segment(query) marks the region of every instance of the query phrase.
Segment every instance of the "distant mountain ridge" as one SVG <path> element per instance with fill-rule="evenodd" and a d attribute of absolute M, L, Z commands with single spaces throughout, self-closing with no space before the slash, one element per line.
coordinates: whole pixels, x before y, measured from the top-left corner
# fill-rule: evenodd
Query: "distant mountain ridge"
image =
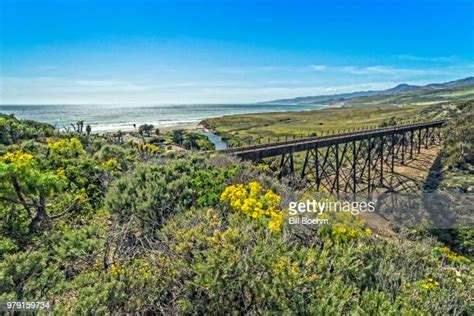
<path fill-rule="evenodd" d="M 333 103 L 339 101 L 344 101 L 360 97 L 394 95 L 407 93 L 426 92 L 447 89 L 460 88 L 468 86 L 474 86 L 474 77 L 468 77 L 463 79 L 441 83 L 435 83 L 422 86 L 414 85 L 403 83 L 389 89 L 376 91 L 377 90 L 361 91 L 357 92 L 327 95 L 310 96 L 275 100 L 263 102 L 261 103 L 270 104 L 313 104 L 318 103 L 322 104 L 329 103 Z"/>

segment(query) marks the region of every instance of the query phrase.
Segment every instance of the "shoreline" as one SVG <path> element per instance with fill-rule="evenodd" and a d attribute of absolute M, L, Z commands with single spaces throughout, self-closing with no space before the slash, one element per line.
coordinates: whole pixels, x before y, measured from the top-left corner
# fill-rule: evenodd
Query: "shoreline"
<path fill-rule="evenodd" d="M 139 125 L 146 124 L 151 124 L 165 133 L 170 131 L 179 129 L 191 131 L 210 130 L 205 124 L 206 120 L 234 116 L 246 115 L 283 113 L 321 110 L 329 106 L 319 104 L 303 106 L 299 105 L 279 105 L 265 106 L 257 104 L 245 104 L 241 105 L 206 106 L 208 105 L 196 106 L 185 105 L 174 107 L 117 107 L 117 114 L 114 107 L 105 107 L 85 105 L 78 108 L 78 113 L 70 113 L 68 109 L 58 110 L 48 105 L 41 105 L 11 106 L 3 109 L 0 104 L 0 113 L 6 115 L 13 115 L 21 120 L 34 120 L 52 125 L 55 129 L 60 131 L 70 129 L 71 121 L 73 125 L 79 120 L 84 121 L 84 126 L 91 125 L 92 133 L 98 135 L 114 134 L 120 130 L 124 133 L 132 133 L 137 131 Z M 57 110 L 59 114 L 53 117 L 50 113 L 56 113 Z M 162 121 L 156 122 L 156 117 L 160 117 Z M 132 126 L 136 122 L 136 129 Z M 195 115 L 191 111 L 197 111 Z M 133 117 L 133 121 L 129 119 Z"/>
<path fill-rule="evenodd" d="M 181 124 L 169 126 L 160 127 L 158 126 L 154 127 L 155 129 L 159 129 L 161 134 L 162 133 L 166 133 L 174 130 L 195 131 L 205 131 L 209 130 L 202 125 L 201 126 L 201 122 L 194 122 L 196 123 L 191 123 Z M 132 128 L 122 129 L 113 129 L 102 131 L 100 131 L 96 132 L 92 131 L 93 134 L 103 135 L 112 134 L 118 132 L 119 130 L 124 133 L 132 133 L 137 132 L 138 128 L 138 126 L 137 125 L 137 129 Z"/>

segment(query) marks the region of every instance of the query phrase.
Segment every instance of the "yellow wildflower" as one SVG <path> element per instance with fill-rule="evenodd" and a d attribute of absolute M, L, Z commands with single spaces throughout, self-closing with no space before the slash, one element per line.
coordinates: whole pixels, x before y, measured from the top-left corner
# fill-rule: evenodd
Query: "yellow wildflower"
<path fill-rule="evenodd" d="M 256 220 L 262 219 L 266 221 L 269 229 L 273 231 L 280 231 L 283 218 L 282 211 L 278 208 L 281 198 L 271 190 L 264 190 L 258 182 L 254 181 L 247 185 L 239 184 L 228 186 L 223 192 L 220 197 L 220 202 L 225 202 L 235 210 L 244 214 Z"/>
<path fill-rule="evenodd" d="M 52 139 L 47 139 L 47 145 L 50 150 L 54 153 L 58 154 L 62 156 L 74 156 L 83 153 L 84 151 L 82 144 L 77 138 L 73 137 L 71 138 L 60 139 L 56 141 Z"/>
<path fill-rule="evenodd" d="M 420 281 L 420 283 L 421 287 L 425 289 L 425 290 L 429 290 L 434 289 L 434 288 L 439 287 L 439 282 L 433 279 L 434 278 L 429 278 L 426 280 Z"/>
<path fill-rule="evenodd" d="M 8 152 L 2 156 L 1 160 L 4 162 L 9 164 L 13 164 L 16 169 L 22 169 L 30 164 L 33 160 L 33 155 L 32 155 L 21 150 L 19 150 L 12 152 Z"/>
<path fill-rule="evenodd" d="M 112 171 L 111 172 L 115 171 L 119 171 L 121 168 L 121 166 L 117 159 L 112 157 L 107 160 L 102 162 L 101 165 L 102 168 L 108 171 Z"/>
<path fill-rule="evenodd" d="M 114 278 L 118 276 L 120 272 L 120 268 L 119 264 L 112 264 L 110 268 L 110 272 L 112 276 L 113 278 L 114 276 Z"/>

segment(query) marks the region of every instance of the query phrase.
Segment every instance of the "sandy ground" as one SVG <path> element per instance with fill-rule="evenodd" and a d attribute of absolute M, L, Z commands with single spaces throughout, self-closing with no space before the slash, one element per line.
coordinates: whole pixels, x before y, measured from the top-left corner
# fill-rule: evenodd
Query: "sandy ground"
<path fill-rule="evenodd" d="M 428 190 L 435 189 L 440 179 L 440 170 L 437 170 L 437 163 L 440 153 L 441 146 L 435 146 L 428 149 L 422 149 L 420 154 L 416 155 L 416 159 L 407 159 L 406 165 L 397 164 L 393 174 L 386 170 L 385 185 L 388 187 L 376 189 L 379 192 L 385 192 L 389 190 L 400 193 L 414 193 Z M 367 226 L 380 235 L 388 237 L 393 237 L 398 234 L 391 227 L 390 220 L 374 213 L 365 213 L 360 215 L 362 219 L 366 222 Z"/>
<path fill-rule="evenodd" d="M 159 129 L 161 133 L 165 133 L 174 130 L 198 131 L 206 130 L 205 129 L 205 128 L 197 123 L 188 123 L 190 124 L 185 124 L 170 126 L 163 127 L 155 126 L 157 127 L 154 127 Z M 119 130 L 118 129 L 116 130 L 109 130 L 100 132 L 97 134 L 108 134 L 115 133 Z M 122 129 L 120 130 L 124 133 L 128 133 L 135 132 L 136 130 L 132 128 L 129 129 Z M 137 128 L 138 130 L 138 125 Z"/>
<path fill-rule="evenodd" d="M 188 124 L 185 124 L 172 126 L 164 127 L 157 127 L 161 130 L 160 131 L 166 132 L 174 130 L 185 130 L 189 131 L 204 130 L 204 127 L 200 125 L 198 124 L 200 123 L 192 123 Z"/>

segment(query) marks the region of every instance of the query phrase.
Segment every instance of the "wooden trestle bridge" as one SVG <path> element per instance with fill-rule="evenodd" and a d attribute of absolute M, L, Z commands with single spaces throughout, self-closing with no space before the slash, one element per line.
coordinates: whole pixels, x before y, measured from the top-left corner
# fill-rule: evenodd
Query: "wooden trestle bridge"
<path fill-rule="evenodd" d="M 342 192 L 355 193 L 364 191 L 370 193 L 376 187 L 383 187 L 385 173 L 394 172 L 395 163 L 404 165 L 409 159 L 416 159 L 416 155 L 420 153 L 422 147 L 427 148 L 433 145 L 438 145 L 441 140 L 440 128 L 446 122 L 442 120 L 395 126 L 327 136 L 316 136 L 287 141 L 279 142 L 221 150 L 220 153 L 233 155 L 245 160 L 250 160 L 256 162 L 265 162 L 265 158 L 278 159 L 278 178 L 289 177 L 301 184 L 308 185 L 317 190 L 323 189 L 328 192 L 335 193 Z M 294 162 L 298 159 L 302 160 L 300 164 Z"/>

